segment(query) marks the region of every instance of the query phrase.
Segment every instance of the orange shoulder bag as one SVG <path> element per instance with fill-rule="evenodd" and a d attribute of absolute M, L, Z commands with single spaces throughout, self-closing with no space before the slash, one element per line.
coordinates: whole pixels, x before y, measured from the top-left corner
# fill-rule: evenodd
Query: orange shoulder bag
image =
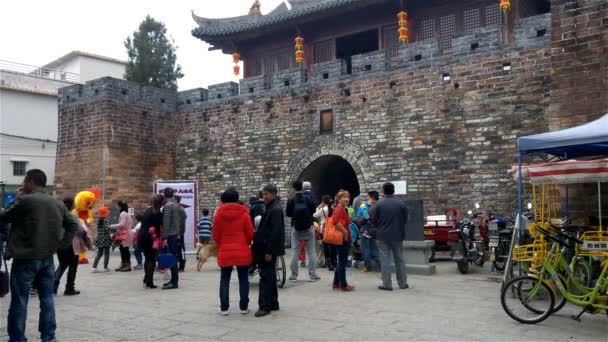
<path fill-rule="evenodd" d="M 344 241 L 343 233 L 336 228 L 332 217 L 328 217 L 326 221 L 325 226 L 323 237 L 323 242 L 329 244 L 339 246 L 343 245 Z"/>

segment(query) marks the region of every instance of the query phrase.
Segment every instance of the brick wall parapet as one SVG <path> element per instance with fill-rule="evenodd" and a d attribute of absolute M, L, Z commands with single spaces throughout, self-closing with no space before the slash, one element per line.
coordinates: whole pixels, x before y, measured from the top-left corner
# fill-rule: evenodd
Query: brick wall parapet
<path fill-rule="evenodd" d="M 106 77 L 98 79 L 92 80 L 83 85 L 79 84 L 58 89 L 58 99 L 60 107 L 93 102 L 103 98 L 116 99 L 129 103 L 152 109 L 170 112 L 176 111 L 177 107 L 177 93 L 172 90 L 158 88 L 140 85 L 136 83 L 109 77 Z"/>
<path fill-rule="evenodd" d="M 359 55 L 352 56 L 352 73 L 353 77 L 371 77 L 375 75 L 380 75 L 384 73 L 387 68 L 387 64 L 389 61 L 387 57 L 387 52 L 384 48 L 379 50 Z"/>
<path fill-rule="evenodd" d="M 177 110 L 181 112 L 189 111 L 194 110 L 199 107 L 203 103 L 208 101 L 208 90 L 204 88 L 197 88 L 177 93 Z"/>
<path fill-rule="evenodd" d="M 210 85 L 209 90 L 208 96 L 209 95 L 208 101 L 211 102 L 215 102 L 215 103 L 224 101 L 226 99 L 232 98 L 239 95 L 239 84 L 234 82 L 225 82 L 220 84 Z"/>
<path fill-rule="evenodd" d="M 348 75 L 346 60 L 339 59 L 312 65 L 307 80 L 307 71 L 303 67 L 281 71 L 272 75 L 261 75 L 240 80 L 238 84 L 234 82 L 229 82 L 212 85 L 207 89 L 199 88 L 177 93 L 172 91 L 142 86 L 134 83 L 107 77 L 91 81 L 84 85 L 75 85 L 61 89 L 59 93 L 59 106 L 67 106 L 78 103 L 86 103 L 101 97 L 107 97 L 162 110 L 183 112 L 199 110 L 220 104 L 227 99 L 244 100 L 253 97 L 300 93 L 307 89 L 347 84 L 355 80 L 379 77 L 405 71 L 413 71 L 433 67 L 440 68 L 472 59 L 481 58 L 501 52 L 506 53 L 548 47 L 550 43 L 551 13 L 518 19 L 514 27 L 513 41 L 509 43 L 501 43 L 502 27 L 485 27 L 455 36 L 452 42 L 452 48 L 442 53 L 437 40 L 427 40 L 404 45 L 399 50 L 397 56 L 391 58 L 384 49 L 358 55 L 352 57 L 352 73 Z"/>
<path fill-rule="evenodd" d="M 279 92 L 280 93 L 285 93 L 290 91 L 290 89 L 296 88 L 300 87 L 306 83 L 306 68 L 300 67 L 281 71 L 273 74 L 272 79 L 271 85 L 271 89 Z"/>

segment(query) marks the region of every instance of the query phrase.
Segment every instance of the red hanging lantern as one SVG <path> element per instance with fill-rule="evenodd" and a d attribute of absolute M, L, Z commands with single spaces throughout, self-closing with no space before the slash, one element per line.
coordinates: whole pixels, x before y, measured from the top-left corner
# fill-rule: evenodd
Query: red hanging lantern
<path fill-rule="evenodd" d="M 294 39 L 295 43 L 295 57 L 296 63 L 302 63 L 304 60 L 304 53 L 303 49 L 304 39 L 300 36 L 298 36 Z"/>
<path fill-rule="evenodd" d="M 407 12 L 403 11 L 402 11 L 397 14 L 398 22 L 398 28 L 399 40 L 402 44 L 409 41 L 409 30 L 407 26 L 408 24 L 408 16 Z"/>
<path fill-rule="evenodd" d="M 399 35 L 399 40 L 401 43 L 408 42 L 409 40 L 409 31 L 407 27 L 403 26 L 398 29 Z"/>
<path fill-rule="evenodd" d="M 403 11 L 402 11 L 397 14 L 398 21 L 398 25 L 399 41 L 402 43 L 407 42 L 409 39 L 409 31 L 407 27 L 408 21 L 408 16 L 407 12 Z"/>
<path fill-rule="evenodd" d="M 295 52 L 296 62 L 298 63 L 302 63 L 304 60 L 304 51 L 300 50 L 298 50 Z"/>
<path fill-rule="evenodd" d="M 509 11 L 511 8 L 511 4 L 510 0 L 500 0 L 500 8 L 505 12 Z"/>
<path fill-rule="evenodd" d="M 238 52 L 234 52 L 232 55 L 234 65 L 233 68 L 233 72 L 235 76 L 239 76 L 240 72 L 240 67 L 238 63 L 240 62 L 240 55 Z"/>
<path fill-rule="evenodd" d="M 295 39 L 295 48 L 297 52 L 297 50 L 301 50 L 303 49 L 304 39 L 302 37 L 298 36 Z"/>
<path fill-rule="evenodd" d="M 398 22 L 399 26 L 407 26 L 408 16 L 407 12 L 403 11 L 402 11 L 397 14 L 398 19 Z"/>

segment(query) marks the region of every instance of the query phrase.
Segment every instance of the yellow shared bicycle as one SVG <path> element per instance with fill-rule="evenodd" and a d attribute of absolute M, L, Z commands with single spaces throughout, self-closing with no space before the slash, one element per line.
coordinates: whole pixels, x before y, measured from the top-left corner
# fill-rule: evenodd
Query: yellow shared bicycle
<path fill-rule="evenodd" d="M 581 307 L 582 311 L 575 319 L 579 319 L 584 312 L 595 314 L 605 311 L 608 315 L 608 260 L 608 232 L 602 230 L 584 233 L 580 239 L 568 236 L 568 240 L 562 235 L 555 235 L 540 227 L 537 227 L 539 233 L 543 235 L 546 240 L 553 243 L 547 253 L 541 266 L 530 271 L 528 275 L 512 279 L 503 288 L 501 292 L 501 303 L 506 313 L 515 320 L 522 323 L 531 324 L 542 322 L 555 312 L 557 307 L 562 307 L 556 302 L 564 300 Z M 587 287 L 575 278 L 571 269 L 562 256 L 568 250 L 576 250 L 578 255 L 597 257 L 605 259 L 601 265 L 601 272 L 593 287 Z M 580 248 L 574 248 L 570 241 L 580 244 Z"/>

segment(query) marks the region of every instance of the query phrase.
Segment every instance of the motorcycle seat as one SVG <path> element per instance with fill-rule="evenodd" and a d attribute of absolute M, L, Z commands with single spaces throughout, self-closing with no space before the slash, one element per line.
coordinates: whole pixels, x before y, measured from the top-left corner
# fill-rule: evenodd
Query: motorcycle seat
<path fill-rule="evenodd" d="M 513 230 L 511 229 L 502 229 L 504 230 L 500 230 L 499 229 L 498 234 L 510 234 L 508 235 L 512 234 Z"/>

